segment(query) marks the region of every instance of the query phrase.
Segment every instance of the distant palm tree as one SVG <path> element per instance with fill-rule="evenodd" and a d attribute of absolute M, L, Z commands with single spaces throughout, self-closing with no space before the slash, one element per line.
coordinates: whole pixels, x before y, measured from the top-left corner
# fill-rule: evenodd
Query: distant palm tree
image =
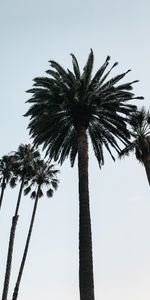
<path fill-rule="evenodd" d="M 109 64 L 110 57 L 108 56 L 102 66 L 92 78 L 92 72 L 94 60 L 93 50 L 91 50 L 86 64 L 81 75 L 79 66 L 76 58 L 72 53 L 73 71 L 63 69 L 56 61 L 50 61 L 51 67 L 46 73 L 51 77 L 39 77 L 34 79 L 34 87 L 27 92 L 34 94 L 32 98 L 27 101 L 31 106 L 25 115 L 30 117 L 29 127 L 31 136 L 35 146 L 43 144 L 43 149 L 47 149 L 46 153 L 50 158 L 62 164 L 69 155 L 73 167 L 77 153 L 78 154 L 79 194 L 79 274 L 80 300 L 94 300 L 94 285 L 93 272 L 92 249 L 92 239 L 89 200 L 88 171 L 88 136 L 90 137 L 93 146 L 94 152 L 100 166 L 104 165 L 103 145 L 107 149 L 113 159 L 114 159 L 112 152 L 111 147 L 119 153 L 120 149 L 117 139 L 126 145 L 130 136 L 129 132 L 126 125 L 128 121 L 127 116 L 137 108 L 128 102 L 133 99 L 140 99 L 143 97 L 134 97 L 134 94 L 130 92 L 132 85 L 135 81 L 120 85 L 116 85 L 130 70 L 111 79 L 108 79 L 110 72 L 117 64 L 116 62 L 105 74 L 106 69 Z"/>
<path fill-rule="evenodd" d="M 139 162 L 143 163 L 144 166 L 146 171 L 147 177 L 149 183 L 150 185 L 150 114 L 149 110 L 147 111 L 143 106 L 140 110 L 132 114 L 132 115 L 129 122 L 130 122 L 133 137 L 134 137 L 133 141 L 128 144 L 121 152 L 120 157 L 128 155 L 132 152 L 135 151 L 135 153 L 136 157 Z"/>
<path fill-rule="evenodd" d="M 9 155 L 4 155 L 0 160 L 0 185 L 1 189 L 0 198 L 0 210 L 1 208 L 2 202 L 4 194 L 5 189 L 7 184 L 10 183 L 11 188 L 12 187 L 16 186 L 16 176 L 14 176 L 13 171 L 15 166 L 15 162 L 14 155 L 8 154 Z"/>
<path fill-rule="evenodd" d="M 12 223 L 10 233 L 8 250 L 7 257 L 6 267 L 4 283 L 2 296 L 2 300 L 7 300 L 9 285 L 11 271 L 12 259 L 14 244 L 15 235 L 17 222 L 18 220 L 18 212 L 20 204 L 22 194 L 26 178 L 32 177 L 32 172 L 33 164 L 34 160 L 35 160 L 40 157 L 39 151 L 34 149 L 30 144 L 26 145 L 21 144 L 18 148 L 18 150 L 15 154 L 16 166 L 14 170 L 14 174 L 20 181 L 20 187 L 16 206 L 15 213 L 12 219 Z"/>
<path fill-rule="evenodd" d="M 39 198 L 43 196 L 43 194 L 42 187 L 43 189 L 45 185 L 47 189 L 46 195 L 51 198 L 53 195 L 54 190 L 56 190 L 58 186 L 58 181 L 57 176 L 58 170 L 54 169 L 54 165 L 51 165 L 43 160 L 38 160 L 36 161 L 34 171 L 35 169 L 35 175 L 32 177 L 30 185 L 24 190 L 24 194 L 26 195 L 32 190 L 32 186 L 35 186 L 35 190 L 31 192 L 31 198 L 34 198 L 35 200 L 33 211 L 31 219 L 30 225 L 26 242 L 22 259 L 14 291 L 13 295 L 12 300 L 16 300 L 18 296 L 19 287 L 20 285 L 23 272 L 26 259 L 28 250 L 34 222 L 37 206 Z"/>

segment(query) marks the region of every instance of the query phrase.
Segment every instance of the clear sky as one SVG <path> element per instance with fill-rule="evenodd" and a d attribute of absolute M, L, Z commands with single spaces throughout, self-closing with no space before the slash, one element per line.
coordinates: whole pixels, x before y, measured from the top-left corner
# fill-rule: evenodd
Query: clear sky
<path fill-rule="evenodd" d="M 150 16 L 150 0 L 139 1 L 133 0 L 119 1 L 78 0 L 74 1 L 68 0 L 55 1 L 49 0 L 6 0 L 0 2 L 0 67 L 1 101 L 0 135 L 1 139 L 0 156 L 17 149 L 19 143 L 29 143 L 29 137 L 26 129 L 28 122 L 27 118 L 22 117 L 28 107 L 25 103 L 29 96 L 24 92 L 32 86 L 32 79 L 37 76 L 43 76 L 48 67 L 48 60 L 53 59 L 59 62 L 65 67 L 71 67 L 71 51 L 77 56 L 81 66 L 84 66 L 91 47 L 95 55 L 95 70 L 103 63 L 107 55 L 111 56 L 112 63 L 119 60 L 119 64 L 114 71 L 114 75 L 131 68 L 132 72 L 126 76 L 126 81 L 138 79 L 141 81 L 135 87 L 135 93 L 144 96 L 145 100 L 140 104 L 149 107 L 149 96 Z M 90 148 L 90 185 L 93 243 L 95 290 L 96 300 L 150 300 L 150 205 L 149 188 L 144 169 L 136 160 L 133 155 L 123 160 L 112 161 L 106 153 L 106 164 L 100 171 L 93 153 Z M 68 161 L 61 168 L 60 180 L 61 184 L 53 199 L 42 198 L 39 204 L 30 249 L 18 299 L 25 300 L 41 299 L 66 300 L 79 300 L 78 283 L 78 193 L 77 168 L 71 169 Z M 11 217 L 14 211 L 17 189 L 13 191 L 7 191 L 0 218 L 0 291 L 2 290 Z M 15 281 L 33 204 L 32 200 L 24 198 L 22 202 L 15 246 L 13 266 L 9 298 L 10 300 Z"/>

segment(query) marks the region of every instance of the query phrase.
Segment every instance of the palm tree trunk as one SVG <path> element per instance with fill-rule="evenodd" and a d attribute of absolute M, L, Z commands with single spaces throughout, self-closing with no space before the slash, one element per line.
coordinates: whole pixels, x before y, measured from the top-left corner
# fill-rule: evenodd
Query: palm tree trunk
<path fill-rule="evenodd" d="M 18 293 L 21 280 L 23 272 L 26 259 L 28 251 L 30 239 L 31 237 L 33 226 L 36 212 L 38 200 L 39 198 L 40 184 L 37 191 L 37 193 L 34 206 L 31 220 L 29 229 L 27 238 L 22 259 L 20 266 L 20 267 L 16 283 L 13 294 L 12 300 L 16 300 L 18 296 Z"/>
<path fill-rule="evenodd" d="M 146 172 L 147 178 L 150 186 L 150 159 L 146 159 L 143 161 Z"/>
<path fill-rule="evenodd" d="M 5 278 L 3 290 L 2 299 L 3 300 L 7 299 L 7 296 L 9 288 L 10 275 L 11 271 L 11 266 L 13 250 L 14 239 L 16 226 L 17 225 L 18 215 L 16 218 L 15 215 L 12 219 L 11 234 L 10 232 L 9 245 L 7 259 L 6 267 Z"/>
<path fill-rule="evenodd" d="M 1 187 L 0 201 L 0 210 L 1 208 L 2 202 L 4 194 L 4 192 L 6 185 L 5 181 L 6 179 L 4 175 Z"/>
<path fill-rule="evenodd" d="M 3 289 L 2 300 L 7 300 L 8 290 L 9 290 L 9 286 L 11 271 L 12 259 L 14 244 L 15 235 L 17 222 L 18 220 L 18 212 L 21 199 L 24 183 L 24 178 L 23 176 L 21 183 L 19 192 L 18 199 L 16 207 L 15 214 L 12 219 L 12 224 L 10 234 L 8 250 L 6 266 L 5 276 Z"/>
<path fill-rule="evenodd" d="M 86 130 L 84 127 L 80 127 L 78 131 L 78 161 L 79 183 L 79 282 L 80 296 L 80 300 L 94 300 L 94 285 L 93 270 L 92 247 L 91 219 L 90 218 L 89 194 L 88 177 L 88 144 Z"/>
<path fill-rule="evenodd" d="M 18 212 L 20 204 L 22 193 L 24 185 L 25 176 L 23 175 L 21 182 L 19 193 L 17 203 L 16 205 L 15 216 L 19 215 L 18 214 Z"/>

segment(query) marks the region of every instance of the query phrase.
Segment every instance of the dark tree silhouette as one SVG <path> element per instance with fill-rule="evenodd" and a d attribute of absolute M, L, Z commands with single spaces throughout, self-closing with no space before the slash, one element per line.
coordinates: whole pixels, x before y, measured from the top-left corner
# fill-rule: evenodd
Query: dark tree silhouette
<path fill-rule="evenodd" d="M 25 115 L 30 117 L 29 127 L 31 136 L 35 146 L 43 144 L 43 149 L 46 149 L 46 155 L 62 164 L 69 155 L 72 167 L 74 164 L 77 153 L 78 155 L 79 191 L 79 278 L 80 300 L 94 300 L 94 287 L 93 270 L 91 225 L 89 195 L 88 176 L 88 135 L 90 138 L 93 146 L 94 152 L 100 166 L 104 164 L 103 146 L 106 148 L 114 160 L 114 157 L 111 148 L 119 153 L 120 149 L 117 139 L 126 145 L 130 136 L 129 132 L 126 125 L 128 121 L 126 116 L 136 110 L 136 106 L 129 103 L 130 100 L 139 99 L 143 97 L 136 97 L 131 93 L 132 85 L 135 81 L 119 85 L 117 84 L 130 70 L 111 79 L 108 79 L 110 72 L 117 64 L 116 62 L 107 72 L 106 70 L 109 64 L 110 57 L 108 56 L 101 68 L 99 68 L 93 78 L 92 73 L 94 58 L 93 51 L 91 50 L 86 64 L 81 75 L 78 61 L 72 53 L 73 72 L 67 69 L 67 71 L 54 61 L 50 61 L 51 68 L 45 72 L 50 76 L 48 77 L 38 77 L 34 79 L 34 87 L 28 91 L 33 96 L 27 101 L 31 106 Z"/>
<path fill-rule="evenodd" d="M 5 277 L 4 282 L 2 297 L 2 300 L 7 300 L 11 271 L 12 259 L 14 244 L 16 228 L 17 223 L 18 219 L 18 213 L 21 199 L 25 181 L 26 178 L 29 178 L 29 176 L 32 176 L 32 171 L 33 161 L 40 157 L 38 150 L 34 150 L 34 148 L 29 144 L 27 145 L 21 145 L 18 147 L 18 151 L 16 152 L 14 158 L 15 156 L 16 165 L 13 171 L 14 172 L 14 176 L 18 177 L 19 180 L 20 178 L 20 187 L 16 206 L 15 213 L 12 219 L 12 223 L 10 233 L 8 249 L 6 265 Z"/>
<path fill-rule="evenodd" d="M 23 255 L 21 262 L 19 271 L 13 295 L 12 300 L 16 300 L 18 296 L 18 293 L 24 268 L 27 256 L 29 245 L 33 227 L 38 202 L 39 198 L 43 196 L 43 189 L 45 185 L 46 189 L 47 189 L 46 194 L 48 197 L 52 197 L 53 195 L 54 190 L 56 190 L 58 186 L 58 181 L 57 176 L 58 170 L 54 169 L 54 165 L 50 165 L 48 162 L 44 162 L 44 160 L 37 160 L 34 165 L 34 171 L 35 173 L 31 180 L 31 182 L 29 186 L 24 190 L 24 194 L 26 195 L 32 190 L 32 186 L 35 186 L 35 190 L 31 192 L 31 198 L 35 199 L 35 201 L 32 215 L 28 233 L 26 242 Z"/>
<path fill-rule="evenodd" d="M 131 126 L 132 134 L 134 138 L 133 141 L 128 144 L 128 146 L 124 148 L 121 152 L 120 157 L 122 157 L 128 155 L 132 152 L 134 151 L 137 159 L 140 162 L 144 165 L 146 171 L 147 177 L 150 186 L 150 114 L 143 106 L 140 110 L 132 114 L 129 121 Z"/>
<path fill-rule="evenodd" d="M 4 155 L 0 160 L 0 185 L 1 189 L 0 198 L 0 211 L 1 209 L 2 203 L 5 189 L 8 183 L 9 183 L 12 188 L 16 186 L 16 177 L 13 172 L 15 167 L 15 159 L 14 155 L 10 154 L 6 155 Z"/>

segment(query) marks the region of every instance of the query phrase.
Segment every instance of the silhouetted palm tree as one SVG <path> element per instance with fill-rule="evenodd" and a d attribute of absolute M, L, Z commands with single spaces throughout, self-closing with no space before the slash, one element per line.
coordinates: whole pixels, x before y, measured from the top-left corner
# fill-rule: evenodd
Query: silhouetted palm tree
<path fill-rule="evenodd" d="M 18 148 L 18 151 L 15 153 L 16 167 L 14 170 L 14 175 L 17 176 L 20 181 L 20 187 L 16 206 L 15 213 L 12 219 L 12 223 L 10 233 L 8 250 L 7 257 L 6 267 L 4 283 L 2 296 L 2 300 L 7 300 L 11 270 L 12 260 L 13 251 L 16 227 L 18 219 L 18 212 L 19 208 L 24 185 L 26 178 L 30 178 L 30 175 L 32 178 L 32 174 L 33 162 L 40 157 L 39 151 L 34 149 L 30 144 L 26 145 L 21 144 Z"/>
<path fill-rule="evenodd" d="M 0 160 L 0 185 L 1 189 L 0 198 L 0 210 L 1 208 L 2 202 L 4 194 L 4 193 L 6 186 L 8 183 L 9 182 L 11 187 L 14 188 L 12 187 L 16 186 L 16 176 L 14 176 L 13 171 L 15 167 L 15 162 L 14 155 L 8 154 L 9 155 L 4 155 Z"/>
<path fill-rule="evenodd" d="M 58 170 L 54 169 L 54 165 L 51 165 L 43 160 L 38 160 L 36 161 L 34 170 L 36 174 L 32 177 L 30 185 L 24 190 L 24 194 L 26 195 L 32 190 L 32 186 L 35 186 L 35 190 L 31 192 L 31 198 L 35 199 L 35 201 L 32 215 L 30 224 L 27 238 L 21 263 L 16 283 L 13 295 L 12 300 L 16 300 L 18 295 L 19 288 L 23 272 L 26 259 L 28 250 L 34 222 L 37 206 L 39 198 L 43 196 L 43 189 L 45 185 L 47 189 L 46 194 L 48 197 L 52 197 L 53 195 L 54 190 L 56 190 L 58 186 L 58 181 L 57 176 Z"/>
<path fill-rule="evenodd" d="M 111 79 L 107 79 L 111 71 L 117 64 L 116 62 L 105 74 L 106 69 L 109 64 L 110 57 L 108 56 L 105 62 L 92 79 L 92 73 L 94 58 L 92 49 L 82 73 L 82 75 L 76 58 L 72 53 L 73 71 L 65 70 L 55 61 L 50 61 L 51 68 L 46 73 L 51 77 L 39 77 L 34 79 L 34 88 L 30 89 L 28 92 L 33 94 L 32 98 L 27 101 L 31 106 L 25 116 L 29 116 L 30 120 L 29 124 L 30 134 L 34 141 L 35 147 L 43 143 L 43 149 L 47 149 L 46 154 L 52 159 L 61 163 L 69 156 L 73 167 L 77 152 L 78 154 L 79 188 L 79 269 L 80 300 L 94 300 L 94 286 L 93 273 L 92 250 L 92 242 L 89 200 L 88 173 L 88 136 L 90 136 L 94 151 L 96 157 L 100 166 L 104 164 L 103 147 L 104 145 L 114 160 L 111 147 L 119 153 L 120 149 L 117 140 L 121 141 L 126 145 L 130 136 L 129 132 L 126 126 L 127 120 L 126 116 L 137 109 L 137 107 L 127 102 L 133 99 L 140 99 L 143 97 L 134 97 L 134 94 L 130 92 L 132 85 L 135 81 L 120 85 L 116 85 L 130 70 Z"/>
<path fill-rule="evenodd" d="M 147 178 L 150 185 L 150 112 L 148 111 L 143 107 L 138 111 L 134 113 L 133 113 L 130 119 L 130 123 L 132 131 L 132 134 L 134 138 L 132 142 L 130 142 L 128 146 L 124 148 L 121 152 L 120 157 L 124 156 L 129 155 L 129 153 L 134 151 L 137 159 L 139 162 L 143 163 L 144 166 L 146 171 L 147 177 Z"/>

